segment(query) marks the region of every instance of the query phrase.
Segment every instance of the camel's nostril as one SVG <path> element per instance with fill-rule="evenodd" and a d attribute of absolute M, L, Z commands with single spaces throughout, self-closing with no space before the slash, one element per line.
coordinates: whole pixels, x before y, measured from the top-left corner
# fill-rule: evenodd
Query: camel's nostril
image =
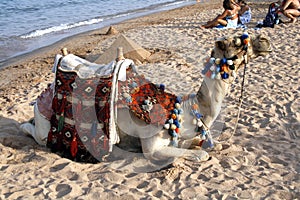
<path fill-rule="evenodd" d="M 222 50 L 225 50 L 226 46 L 225 47 L 224 41 L 218 41 L 216 42 L 217 48 L 218 48 Z"/>

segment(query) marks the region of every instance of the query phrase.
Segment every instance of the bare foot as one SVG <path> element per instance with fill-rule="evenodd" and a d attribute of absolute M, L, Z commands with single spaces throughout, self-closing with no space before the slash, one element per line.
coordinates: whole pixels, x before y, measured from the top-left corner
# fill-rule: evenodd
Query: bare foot
<path fill-rule="evenodd" d="M 203 25 L 201 25 L 200 27 L 201 29 L 205 29 L 207 28 Z"/>
<path fill-rule="evenodd" d="M 289 21 L 285 23 L 295 23 L 297 20 L 297 18 L 293 18 L 295 19 L 292 19 Z"/>

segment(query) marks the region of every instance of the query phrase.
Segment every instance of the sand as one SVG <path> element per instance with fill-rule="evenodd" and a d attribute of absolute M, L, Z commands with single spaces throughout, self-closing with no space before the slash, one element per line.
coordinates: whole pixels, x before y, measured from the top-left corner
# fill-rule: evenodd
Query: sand
<path fill-rule="evenodd" d="M 29 105 L 53 79 L 51 69 L 55 54 L 60 53 L 61 47 L 67 47 L 70 53 L 90 58 L 103 53 L 113 42 L 118 35 L 105 35 L 107 28 L 78 35 L 32 53 L 10 60 L 0 72 L 0 199 L 150 199 L 299 199 L 300 193 L 300 140 L 299 136 L 300 124 L 299 80 L 300 40 L 299 30 L 300 22 L 279 25 L 274 28 L 253 29 L 256 23 L 264 18 L 268 8 L 268 3 L 251 3 L 253 18 L 248 30 L 248 34 L 263 34 L 270 37 L 273 49 L 272 53 L 265 57 L 260 57 L 250 62 L 247 69 L 244 96 L 239 123 L 235 134 L 231 137 L 237 114 L 241 79 L 232 88 L 226 99 L 220 116 L 223 147 L 223 151 L 211 153 L 212 159 L 203 163 L 194 162 L 181 159 L 171 165 L 157 171 L 147 171 L 147 167 L 140 171 L 135 168 L 135 164 L 144 161 L 142 156 L 95 164 L 76 163 L 50 152 L 48 148 L 37 145 L 35 141 L 20 131 L 19 125 L 33 117 L 32 106 Z M 221 4 L 198 4 L 127 21 L 113 26 L 121 33 L 151 52 L 157 51 L 161 53 L 154 62 L 141 64 L 138 70 L 155 83 L 164 83 L 168 89 L 176 94 L 185 94 L 197 91 L 203 78 L 200 72 L 203 66 L 203 59 L 208 56 L 216 38 L 242 32 L 244 30 L 226 30 L 200 29 L 199 26 L 222 11 Z"/>

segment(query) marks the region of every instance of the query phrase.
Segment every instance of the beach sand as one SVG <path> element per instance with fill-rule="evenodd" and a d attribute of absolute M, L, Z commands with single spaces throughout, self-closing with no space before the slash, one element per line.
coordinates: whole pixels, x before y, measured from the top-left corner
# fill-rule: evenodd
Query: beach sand
<path fill-rule="evenodd" d="M 244 96 L 237 132 L 230 138 L 235 122 L 238 110 L 238 101 L 241 89 L 241 77 L 238 83 L 234 84 L 224 103 L 224 107 L 221 113 L 223 145 L 224 149 L 219 152 L 212 152 L 212 159 L 206 162 L 200 163 L 180 159 L 175 163 L 163 169 L 150 172 L 138 172 L 132 164 L 135 158 L 128 158 L 128 160 L 90 164 L 77 163 L 61 157 L 36 144 L 34 140 L 20 131 L 19 125 L 33 117 L 33 109 L 30 105 L 47 85 L 52 82 L 54 77 L 51 71 L 55 55 L 60 53 L 61 48 L 67 47 L 70 53 L 86 57 L 102 54 L 113 42 L 118 35 L 105 35 L 107 28 L 81 34 L 27 55 L 11 60 L 0 73 L 0 199 L 143 199 L 300 199 L 300 116 L 299 83 L 300 37 L 299 33 L 300 23 L 279 25 L 274 28 L 253 29 L 256 23 L 265 17 L 269 3 L 251 3 L 253 18 L 248 30 L 248 34 L 263 34 L 269 37 L 274 51 L 265 57 L 259 57 L 248 64 L 245 82 Z M 199 26 L 222 11 L 221 4 L 198 4 L 123 22 L 113 26 L 121 33 L 151 52 L 158 51 L 162 52 L 154 63 L 143 63 L 138 70 L 155 83 L 164 83 L 169 90 L 176 94 L 184 94 L 196 92 L 201 84 L 203 78 L 200 72 L 203 67 L 203 59 L 209 55 L 216 38 L 244 32 L 241 30 L 230 30 L 200 29 Z"/>

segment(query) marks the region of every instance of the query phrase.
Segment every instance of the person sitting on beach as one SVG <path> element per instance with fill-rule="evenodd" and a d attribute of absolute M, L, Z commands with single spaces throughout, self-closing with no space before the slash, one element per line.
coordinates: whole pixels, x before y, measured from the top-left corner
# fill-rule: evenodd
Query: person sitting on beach
<path fill-rule="evenodd" d="M 295 23 L 297 21 L 297 17 L 299 17 L 300 15 L 300 4 L 299 0 L 283 0 L 282 4 L 281 5 L 277 11 L 278 12 L 280 12 L 287 17 L 290 18 L 290 23 Z"/>
<path fill-rule="evenodd" d="M 224 0 L 223 3 L 223 8 L 225 9 L 222 14 L 217 16 L 216 18 L 211 21 L 209 21 L 205 24 L 200 27 L 202 28 L 211 28 L 215 27 L 220 28 L 236 28 L 238 23 L 238 11 L 240 10 L 240 6 L 232 0 Z"/>
<path fill-rule="evenodd" d="M 251 10 L 248 4 L 243 0 L 238 0 L 238 3 L 240 7 L 240 9 L 238 13 L 238 24 L 242 26 L 243 26 L 250 22 L 252 17 Z"/>

